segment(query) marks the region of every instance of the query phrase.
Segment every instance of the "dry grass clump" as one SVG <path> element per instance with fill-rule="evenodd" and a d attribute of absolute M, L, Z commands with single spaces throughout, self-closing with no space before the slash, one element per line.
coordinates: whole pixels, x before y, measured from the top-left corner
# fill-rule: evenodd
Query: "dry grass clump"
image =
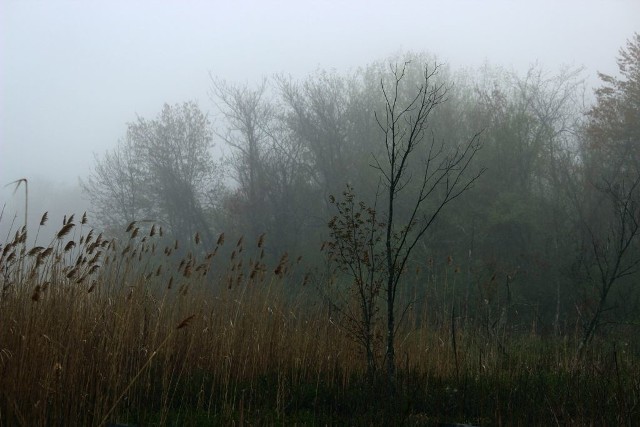
<path fill-rule="evenodd" d="M 102 425 L 114 421 L 148 425 L 204 425 L 238 423 L 360 423 L 380 424 L 385 422 L 385 387 L 368 386 L 363 355 L 310 285 L 310 277 L 286 253 L 271 267 L 264 260 L 264 237 L 246 247 L 242 239 L 229 245 L 221 234 L 214 247 L 205 247 L 197 236 L 189 248 L 169 239 L 158 225 L 132 222 L 120 239 L 109 239 L 87 227 L 85 215 L 77 223 L 73 215 L 66 218 L 52 241 L 43 246 L 26 244 L 26 230 L 18 230 L 0 251 L 0 425 Z M 428 313 L 414 310 L 398 334 L 399 396 L 393 405 L 397 423 L 428 424 L 444 420 L 470 421 L 486 424 L 540 424 L 624 423 L 639 414 L 640 378 L 636 355 L 621 348 L 605 348 L 576 364 L 569 339 L 549 341 L 536 336 L 491 336 L 471 327 L 456 327 L 455 321 L 435 327 L 424 320 Z"/>
<path fill-rule="evenodd" d="M 330 387 L 344 380 L 337 368 L 339 359 L 343 361 L 342 369 L 357 368 L 346 353 L 356 350 L 338 329 L 328 321 L 322 321 L 321 307 L 308 309 L 300 302 L 305 296 L 301 289 L 289 294 L 295 287 L 296 270 L 285 256 L 274 269 L 263 263 L 262 239 L 254 250 L 256 259 L 249 257 L 240 240 L 228 255 L 223 249 L 223 236 L 214 248 L 193 247 L 191 251 L 180 251 L 178 242 L 167 244 L 161 229 L 151 224 L 130 224 L 125 239 L 109 240 L 70 217 L 66 219 L 50 245 L 26 248 L 24 229 L 17 232 L 12 240 L 0 248 L 1 257 L 0 342 L 0 424 L 43 425 L 61 422 L 82 425 L 100 424 L 113 419 L 151 417 L 162 425 L 177 411 L 187 410 L 218 420 L 233 417 L 241 404 L 249 412 L 254 402 L 274 404 L 275 414 L 282 413 L 291 401 L 290 389 L 298 384 L 324 382 Z M 273 397 L 263 395 L 264 381 L 278 386 Z M 224 253 L 229 258 L 216 261 Z"/>

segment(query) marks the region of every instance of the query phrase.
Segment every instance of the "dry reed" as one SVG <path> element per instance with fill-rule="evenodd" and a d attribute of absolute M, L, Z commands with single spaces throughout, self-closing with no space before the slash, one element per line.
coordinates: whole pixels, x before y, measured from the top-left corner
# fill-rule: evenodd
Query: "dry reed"
<path fill-rule="evenodd" d="M 349 422 L 381 423 L 379 401 L 365 391 L 364 355 L 340 325 L 339 320 L 308 283 L 313 280 L 284 254 L 274 268 L 263 263 L 264 235 L 253 248 L 244 248 L 242 239 L 222 257 L 225 234 L 220 234 L 215 248 L 205 248 L 197 235 L 192 249 L 162 237 L 156 224 L 130 223 L 124 238 L 109 240 L 91 230 L 76 228 L 71 214 L 50 244 L 21 250 L 24 233 L 18 233 L 0 250 L 0 425 L 103 425 L 109 421 L 130 422 L 142 425 L 203 425 L 236 423 Z M 455 326 L 454 320 L 435 326 L 426 321 L 432 309 L 426 302 L 410 311 L 398 335 L 401 392 L 402 422 L 422 425 L 453 417 L 489 424 L 522 424 L 522 415 L 532 424 L 626 421 L 639 413 L 640 375 L 633 353 L 616 350 L 614 365 L 610 353 L 598 353 L 578 367 L 572 363 L 569 339 L 551 343 L 538 337 L 501 337 L 501 341 L 476 329 Z M 603 415 L 592 414 L 595 406 Z"/>

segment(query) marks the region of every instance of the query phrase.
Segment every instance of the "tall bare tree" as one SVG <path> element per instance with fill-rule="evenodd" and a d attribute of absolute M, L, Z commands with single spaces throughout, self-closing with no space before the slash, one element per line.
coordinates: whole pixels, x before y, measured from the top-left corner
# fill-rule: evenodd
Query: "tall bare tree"
<path fill-rule="evenodd" d="M 375 158 L 375 167 L 379 172 L 386 190 L 385 211 L 386 232 L 384 238 L 386 265 L 386 306 L 387 322 L 386 365 L 388 377 L 392 393 L 396 374 L 395 339 L 397 328 L 397 309 L 396 299 L 402 277 L 412 252 L 420 240 L 426 235 L 445 206 L 466 192 L 483 173 L 484 169 L 472 171 L 470 166 L 480 147 L 479 134 L 473 135 L 468 141 L 447 146 L 429 133 L 430 116 L 445 101 L 447 90 L 444 83 L 432 84 L 438 70 L 438 65 L 431 67 L 425 65 L 421 84 L 415 89 L 414 95 L 405 101 L 401 97 L 406 69 L 405 65 L 392 67 L 389 79 L 382 79 L 380 84 L 385 102 L 385 111 L 375 116 L 383 135 L 386 154 L 385 158 Z M 409 208 L 404 216 L 397 215 L 399 204 L 406 204 Z M 418 160 L 417 176 L 410 173 L 410 163 Z M 424 147 L 423 154 L 416 151 Z"/>
<path fill-rule="evenodd" d="M 375 118 L 382 133 L 383 148 L 380 156 L 372 149 L 374 169 L 378 172 L 381 186 L 372 209 L 362 203 L 355 205 L 351 188 L 346 191 L 342 200 L 335 202 L 339 214 L 330 221 L 331 235 L 330 252 L 346 272 L 352 276 L 354 289 L 359 301 L 360 315 L 357 331 L 359 340 L 367 351 L 369 373 L 374 369 L 371 357 L 373 324 L 379 297 L 386 302 L 386 341 L 385 359 L 390 396 L 395 394 L 396 359 L 395 350 L 397 329 L 408 306 L 398 307 L 398 291 L 402 286 L 402 280 L 416 246 L 425 238 L 446 206 L 466 192 L 485 170 L 472 168 L 472 162 L 480 147 L 478 133 L 463 141 L 438 141 L 431 131 L 431 121 L 434 111 L 446 101 L 447 88 L 436 80 L 439 66 L 424 66 L 417 87 L 414 79 L 407 79 L 407 62 L 401 66 L 392 66 L 391 71 L 379 80 L 385 111 L 375 113 Z"/>

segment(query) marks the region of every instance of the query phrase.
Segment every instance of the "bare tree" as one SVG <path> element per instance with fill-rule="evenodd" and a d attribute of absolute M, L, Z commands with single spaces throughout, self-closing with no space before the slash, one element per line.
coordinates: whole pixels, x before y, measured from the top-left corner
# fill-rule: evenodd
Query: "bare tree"
<path fill-rule="evenodd" d="M 413 250 L 431 228 L 444 207 L 467 191 L 482 174 L 484 169 L 471 171 L 470 167 L 473 159 L 480 148 L 479 134 L 473 135 L 468 141 L 448 147 L 428 133 L 431 115 L 446 99 L 447 90 L 444 83 L 432 84 L 440 66 L 425 66 L 421 82 L 410 99 L 403 99 L 400 93 L 408 88 L 403 87 L 407 64 L 400 66 L 392 67 L 389 79 L 381 79 L 381 88 L 385 103 L 385 111 L 381 114 L 376 113 L 376 119 L 383 134 L 386 156 L 382 158 L 374 158 L 374 166 L 379 172 L 386 192 L 384 250 L 386 262 L 385 283 L 387 324 L 386 329 L 386 368 L 391 394 L 395 393 L 395 338 L 399 322 L 396 298 L 402 277 Z M 425 150 L 417 168 L 409 166 L 420 155 L 417 151 L 421 146 Z M 401 216 L 398 208 L 402 203 L 410 208 Z"/>
<path fill-rule="evenodd" d="M 520 267 L 522 274 L 533 286 L 514 287 L 516 301 L 535 303 L 555 297 L 555 313 L 551 304 L 541 304 L 542 308 L 534 311 L 546 319 L 555 314 L 553 324 L 557 333 L 561 333 L 563 307 L 573 294 L 563 289 L 570 283 L 562 272 L 568 259 L 566 255 L 573 249 L 573 239 L 567 238 L 567 231 L 571 229 L 574 212 L 566 193 L 568 179 L 572 179 L 571 172 L 575 168 L 579 145 L 577 135 L 583 115 L 582 104 L 583 83 L 580 69 L 565 68 L 556 74 L 550 74 L 539 66 L 532 66 L 523 77 L 512 73 L 492 75 L 486 69 L 483 83 L 475 84 L 476 103 L 474 107 L 478 122 L 485 124 L 483 161 L 496 165 L 484 177 L 481 190 L 477 192 L 483 203 L 474 205 L 490 212 L 480 224 L 479 229 L 489 237 L 479 243 L 484 254 L 491 253 L 495 261 L 510 270 Z M 549 266 L 542 271 L 534 265 L 542 259 Z M 526 311 L 523 306 L 519 311 L 523 319 Z"/>
<path fill-rule="evenodd" d="M 284 121 L 294 137 L 303 143 L 307 154 L 310 176 L 314 184 L 322 193 L 322 199 L 326 202 L 328 195 L 338 193 L 344 184 L 357 169 L 353 167 L 356 159 L 353 144 L 348 135 L 349 117 L 351 105 L 356 97 L 351 92 L 349 80 L 335 74 L 323 72 L 302 83 L 297 83 L 281 76 L 277 80 L 280 95 L 286 110 Z"/>
<path fill-rule="evenodd" d="M 265 174 L 262 167 L 266 149 L 270 138 L 269 128 L 274 118 L 274 110 L 266 98 L 267 84 L 266 78 L 255 90 L 245 86 L 233 85 L 210 75 L 212 83 L 210 97 L 220 110 L 228 126 L 226 132 L 218 134 L 226 144 L 234 150 L 230 160 L 233 171 L 233 177 L 239 185 L 239 189 L 247 206 L 243 210 L 248 216 L 247 225 L 254 238 L 264 231 L 265 226 L 261 214 L 261 209 L 264 205 L 264 188 Z"/>
<path fill-rule="evenodd" d="M 595 307 L 587 307 L 591 312 L 582 314 L 586 317 L 583 336 L 578 349 L 579 352 L 590 343 L 601 323 L 603 314 L 611 308 L 608 304 L 612 289 L 624 278 L 636 274 L 640 269 L 640 192 L 640 173 L 634 179 L 614 184 L 607 182 L 601 187 L 597 189 L 601 196 L 598 200 L 598 208 L 583 220 L 584 233 L 582 266 L 585 278 L 595 288 L 597 297 Z"/>
<path fill-rule="evenodd" d="M 454 141 L 447 145 L 443 142 L 438 142 L 430 131 L 432 114 L 445 100 L 447 90 L 443 83 L 433 83 L 440 67 L 424 67 L 418 85 L 414 86 L 416 79 L 406 79 L 407 63 L 391 68 L 390 74 L 381 78 L 380 84 L 385 112 L 374 116 L 384 137 L 382 155 L 373 154 L 373 167 L 378 171 L 380 183 L 373 209 L 362 202 L 355 204 L 352 188 L 348 187 L 340 201 L 331 198 L 339 213 L 330 221 L 331 237 L 329 252 L 344 272 L 351 276 L 359 312 L 342 310 L 350 320 L 354 334 L 367 352 L 367 368 L 370 375 L 376 370 L 373 355 L 373 335 L 380 298 L 386 302 L 386 342 L 385 359 L 390 395 L 395 395 L 395 339 L 398 326 L 410 305 L 398 306 L 397 299 L 403 276 L 416 246 L 427 234 L 444 208 L 467 191 L 482 174 L 483 168 L 472 170 L 472 161 L 480 148 L 479 133 L 460 143 Z"/>
<path fill-rule="evenodd" d="M 265 78 L 257 87 L 251 88 L 245 85 L 233 85 L 212 77 L 211 97 L 222 113 L 227 130 L 218 134 L 232 150 L 229 160 L 233 179 L 238 183 L 237 191 L 230 197 L 237 213 L 234 218 L 229 218 L 241 234 L 249 234 L 256 238 L 265 231 L 270 235 L 268 249 L 272 254 L 298 249 L 303 243 L 299 237 L 303 228 L 308 222 L 314 209 L 316 191 L 312 190 L 312 171 L 306 158 L 308 151 L 303 142 L 289 126 L 277 98 L 270 98 L 268 82 Z"/>
<path fill-rule="evenodd" d="M 136 159 L 131 140 L 127 139 L 119 143 L 115 148 L 105 153 L 103 157 L 96 156 L 93 170 L 86 180 L 81 180 L 81 185 L 90 202 L 99 223 L 108 230 L 114 231 L 135 220 L 143 218 L 150 214 L 150 201 L 143 185 L 143 177 L 144 173 L 139 163 Z"/>
<path fill-rule="evenodd" d="M 311 172 L 308 164 L 305 160 L 306 149 L 302 141 L 293 134 L 279 115 L 270 129 L 271 141 L 264 153 L 262 168 L 264 179 L 263 185 L 265 196 L 265 207 L 262 211 L 268 222 L 268 231 L 272 236 L 270 248 L 277 253 L 287 251 L 296 251 L 309 244 L 313 238 L 313 233 L 309 230 L 312 214 L 317 213 L 315 207 L 318 203 L 318 193 L 312 182 Z M 300 239 L 300 235 L 305 235 L 305 240 Z"/>

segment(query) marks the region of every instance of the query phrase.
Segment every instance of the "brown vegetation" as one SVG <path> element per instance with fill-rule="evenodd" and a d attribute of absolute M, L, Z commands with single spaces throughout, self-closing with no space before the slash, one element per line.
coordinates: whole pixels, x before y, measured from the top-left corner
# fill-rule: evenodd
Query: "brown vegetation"
<path fill-rule="evenodd" d="M 637 354 L 622 346 L 594 345 L 578 364 L 574 358 L 575 342 L 571 337 L 547 340 L 535 334 L 489 333 L 477 325 L 451 315 L 451 322 L 427 322 L 427 312 L 438 311 L 448 317 L 450 308 L 420 303 L 397 332 L 398 396 L 393 408 L 381 407 L 375 395 L 385 390 L 375 385 L 370 388 L 366 377 L 366 356 L 341 325 L 340 317 L 321 301 L 308 277 L 298 264 L 283 255 L 277 267 L 264 265 L 260 256 L 263 240 L 249 248 L 241 242 L 225 251 L 222 235 L 213 249 L 194 244 L 190 251 L 168 242 L 156 225 L 132 222 L 124 239 L 108 239 L 69 218 L 50 245 L 28 247 L 20 230 L 0 248 L 0 425 L 104 425 L 109 422 L 125 422 L 140 425 L 300 424 L 380 424 L 392 421 L 410 425 L 429 425 L 444 421 L 466 421 L 484 425 L 627 424 L 640 414 L 640 374 Z"/>

